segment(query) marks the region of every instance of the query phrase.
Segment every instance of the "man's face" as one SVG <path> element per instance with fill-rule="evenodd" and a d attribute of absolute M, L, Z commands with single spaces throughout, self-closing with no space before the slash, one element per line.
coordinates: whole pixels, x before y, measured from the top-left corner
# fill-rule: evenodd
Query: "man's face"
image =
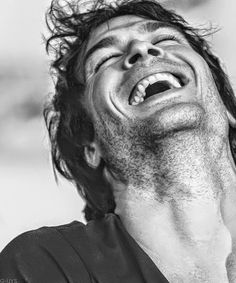
<path fill-rule="evenodd" d="M 155 142 L 172 132 L 198 127 L 204 119 L 211 129 L 214 124 L 218 126 L 224 122 L 224 108 L 209 69 L 203 58 L 192 49 L 184 36 L 172 26 L 159 22 L 128 15 L 115 18 L 101 25 L 92 32 L 85 52 L 86 91 L 87 106 L 94 122 L 97 138 L 104 149 L 104 155 L 108 155 L 109 163 L 118 155 L 122 162 L 127 159 L 128 164 L 132 163 L 132 152 L 139 152 L 139 157 L 155 147 Z"/>

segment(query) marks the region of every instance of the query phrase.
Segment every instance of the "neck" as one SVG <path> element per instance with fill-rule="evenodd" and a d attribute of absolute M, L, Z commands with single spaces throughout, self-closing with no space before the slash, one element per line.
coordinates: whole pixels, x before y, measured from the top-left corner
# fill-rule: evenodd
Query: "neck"
<path fill-rule="evenodd" d="M 232 238 L 227 222 L 234 213 L 227 210 L 231 197 L 227 197 L 233 190 L 233 185 L 236 181 L 236 177 L 228 144 L 217 141 L 215 137 L 207 140 L 187 134 L 180 137 L 176 136 L 172 139 L 165 140 L 162 150 L 157 150 L 164 153 L 151 161 L 152 167 L 146 168 L 141 167 L 136 177 L 146 182 L 130 182 L 125 190 L 115 191 L 115 198 L 117 206 L 116 210 L 128 232 L 146 252 L 171 283 L 180 279 L 184 282 L 228 282 L 226 266 L 227 258 L 231 252 Z M 156 171 L 158 167 L 158 175 Z"/>

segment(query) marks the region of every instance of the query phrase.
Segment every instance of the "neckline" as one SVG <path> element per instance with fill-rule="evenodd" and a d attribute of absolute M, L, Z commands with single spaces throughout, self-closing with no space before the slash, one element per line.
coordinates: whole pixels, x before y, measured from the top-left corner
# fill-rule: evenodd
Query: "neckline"
<path fill-rule="evenodd" d="M 123 233 L 130 244 L 130 246 L 133 251 L 137 256 L 137 261 L 138 261 L 143 273 L 146 273 L 146 269 L 142 268 L 144 263 L 145 263 L 145 267 L 150 267 L 150 270 L 149 270 L 152 274 L 149 273 L 148 276 L 152 278 L 161 279 L 160 283 L 170 283 L 167 279 L 150 257 L 145 251 L 137 242 L 128 232 L 122 222 L 118 214 L 113 213 L 109 213 L 105 216 L 108 220 L 112 219 L 112 221 L 116 222 Z M 144 282 L 149 283 L 149 280 Z"/>

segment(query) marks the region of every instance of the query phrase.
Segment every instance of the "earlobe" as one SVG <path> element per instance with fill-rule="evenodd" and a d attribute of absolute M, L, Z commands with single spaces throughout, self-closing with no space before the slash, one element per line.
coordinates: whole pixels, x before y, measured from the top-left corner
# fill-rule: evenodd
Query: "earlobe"
<path fill-rule="evenodd" d="M 94 142 L 89 145 L 86 145 L 84 148 L 84 156 L 85 160 L 89 166 L 95 169 L 96 168 L 99 166 L 101 159 L 101 155 L 100 150 L 97 144 L 97 143 Z"/>
<path fill-rule="evenodd" d="M 236 120 L 231 113 L 227 110 L 226 113 L 227 111 L 227 115 L 229 123 L 231 126 L 231 127 L 236 128 Z"/>

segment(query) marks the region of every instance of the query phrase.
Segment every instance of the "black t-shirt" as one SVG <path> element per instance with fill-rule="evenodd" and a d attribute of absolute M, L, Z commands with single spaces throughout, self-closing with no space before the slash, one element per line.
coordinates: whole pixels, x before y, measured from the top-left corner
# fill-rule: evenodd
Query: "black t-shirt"
<path fill-rule="evenodd" d="M 91 221 L 86 225 L 77 221 L 64 225 L 53 227 L 44 227 L 24 233 L 17 237 L 7 245 L 0 255 L 0 280 L 7 282 L 60 283 L 125 283 L 169 283 L 166 279 L 147 255 L 127 232 L 123 226 L 118 216 L 114 214 L 107 214 L 103 219 L 99 220 Z"/>

